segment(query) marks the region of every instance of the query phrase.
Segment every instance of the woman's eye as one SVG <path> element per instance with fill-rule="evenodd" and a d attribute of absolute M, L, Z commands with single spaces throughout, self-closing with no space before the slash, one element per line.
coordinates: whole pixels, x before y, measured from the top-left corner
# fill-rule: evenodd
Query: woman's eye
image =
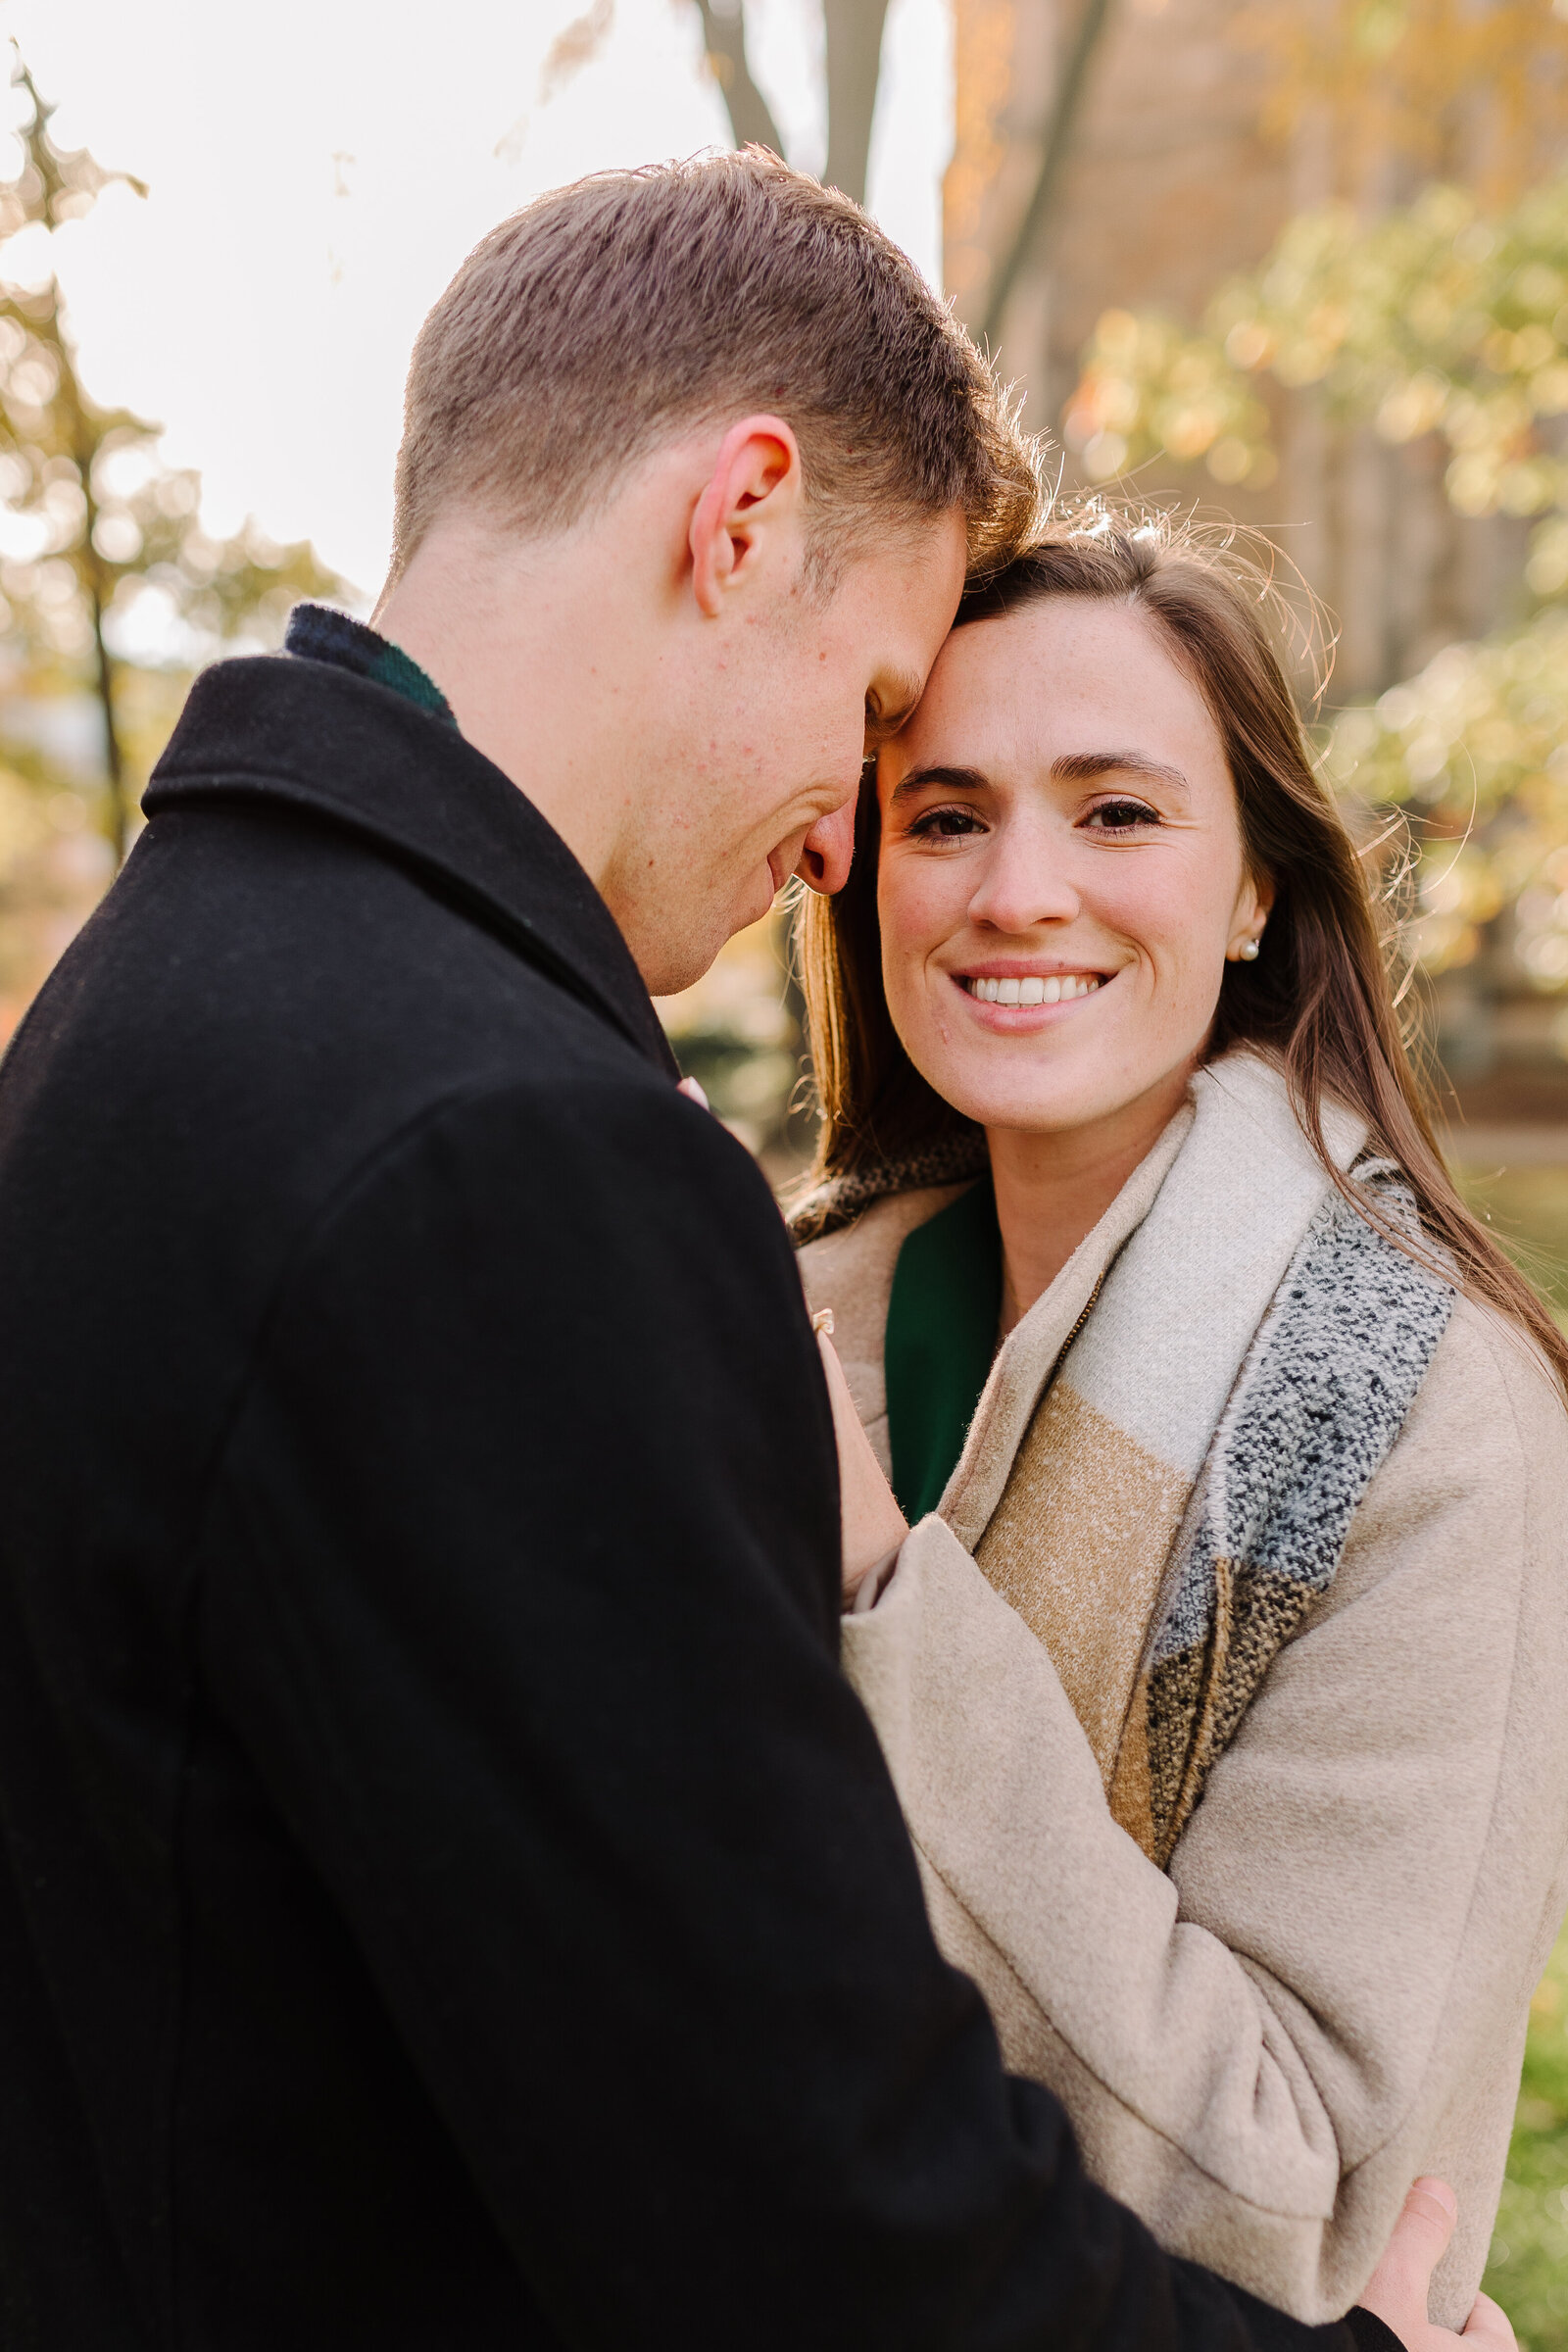
<path fill-rule="evenodd" d="M 1148 805 L 1134 800 L 1117 800 L 1097 805 L 1086 820 L 1086 827 L 1110 832 L 1125 832 L 1159 822 L 1158 812 Z"/>
<path fill-rule="evenodd" d="M 927 811 L 911 823 L 907 830 L 913 837 L 926 839 L 956 839 L 965 837 L 982 829 L 977 818 L 967 809 L 959 807 L 939 808 Z"/>

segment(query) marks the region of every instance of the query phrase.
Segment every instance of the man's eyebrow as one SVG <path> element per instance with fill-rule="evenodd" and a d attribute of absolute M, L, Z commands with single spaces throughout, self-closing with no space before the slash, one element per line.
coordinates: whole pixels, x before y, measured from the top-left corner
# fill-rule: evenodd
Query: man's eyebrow
<path fill-rule="evenodd" d="M 1186 795 L 1191 794 L 1188 779 L 1180 769 L 1152 760 L 1142 754 L 1128 751 L 1063 755 L 1053 762 L 1053 776 L 1062 782 L 1092 782 L 1099 777 L 1111 772 L 1147 777 L 1150 781 L 1163 783 Z"/>
<path fill-rule="evenodd" d="M 973 768 L 939 764 L 911 770 L 903 777 L 890 796 L 889 807 L 923 789 L 935 787 L 957 791 L 979 791 L 988 788 L 989 780 L 983 772 Z"/>
<path fill-rule="evenodd" d="M 896 733 L 907 720 L 920 701 L 925 682 L 913 672 L 893 673 L 874 687 L 867 703 L 875 700 L 876 716 L 867 718 L 874 732 L 885 737 Z"/>

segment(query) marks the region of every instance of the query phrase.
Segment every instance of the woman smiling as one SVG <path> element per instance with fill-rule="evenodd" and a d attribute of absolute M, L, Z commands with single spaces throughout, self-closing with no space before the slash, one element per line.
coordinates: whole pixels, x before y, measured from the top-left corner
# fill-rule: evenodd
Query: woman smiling
<path fill-rule="evenodd" d="M 864 1488 L 867 1439 L 914 1531 L 890 1581 L 866 1580 L 845 1624 L 846 1660 L 889 1752 L 944 1948 L 982 1984 L 1012 2068 L 1050 2082 L 1072 2112 L 1090 2166 L 1172 2245 L 1311 2321 L 1346 2311 L 1366 2281 L 1414 2174 L 1441 2173 L 1459 2191 L 1460 2227 L 1434 2287 L 1434 2319 L 1462 2326 L 1480 2278 L 1502 2173 L 1529 1997 L 1568 1897 L 1568 1348 L 1544 1307 L 1464 1208 L 1445 1171 L 1400 1038 L 1372 906 L 1353 847 L 1309 763 L 1257 582 L 1228 554 L 1159 523 L 1126 530 L 1098 515 L 1062 526 L 965 600 L 923 701 L 863 792 L 855 876 L 839 901 L 808 903 L 804 958 L 825 1129 L 813 1189 L 796 1217 L 810 1302 L 832 1312 L 860 1432 L 846 1437 L 846 1486 Z"/>

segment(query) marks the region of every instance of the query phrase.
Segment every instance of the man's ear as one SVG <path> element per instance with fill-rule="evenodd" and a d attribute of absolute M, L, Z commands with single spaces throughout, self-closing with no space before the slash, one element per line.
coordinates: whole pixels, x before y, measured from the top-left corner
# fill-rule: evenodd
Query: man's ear
<path fill-rule="evenodd" d="M 799 537 L 804 488 L 802 464 L 795 434 L 786 421 L 772 415 L 759 415 L 742 419 L 727 431 L 709 479 L 693 512 L 688 537 L 695 598 L 704 616 L 716 617 L 727 592 L 750 576 L 763 551 Z"/>

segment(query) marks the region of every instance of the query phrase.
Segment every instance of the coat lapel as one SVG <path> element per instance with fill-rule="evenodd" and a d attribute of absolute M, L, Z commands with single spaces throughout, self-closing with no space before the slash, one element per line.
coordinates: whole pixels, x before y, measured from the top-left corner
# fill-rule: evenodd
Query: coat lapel
<path fill-rule="evenodd" d="M 265 656 L 220 662 L 200 675 L 144 798 L 147 815 L 215 802 L 270 804 L 348 831 L 420 879 L 606 1018 L 653 1061 L 676 1076 L 677 1066 L 640 974 L 608 907 L 570 850 L 519 789 L 457 731 L 377 683 L 324 663 Z"/>

